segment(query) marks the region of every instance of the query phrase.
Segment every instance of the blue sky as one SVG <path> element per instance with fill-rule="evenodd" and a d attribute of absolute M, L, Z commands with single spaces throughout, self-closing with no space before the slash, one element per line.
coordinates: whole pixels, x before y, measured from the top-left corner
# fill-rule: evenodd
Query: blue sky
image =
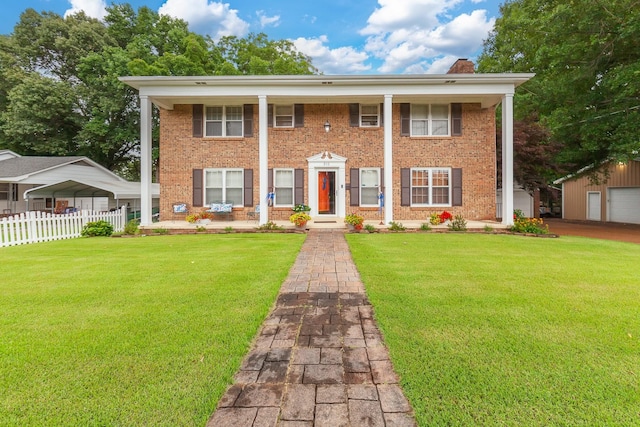
<path fill-rule="evenodd" d="M 158 12 L 186 20 L 192 31 L 218 38 L 225 35 L 244 36 L 251 32 L 264 32 L 272 39 L 290 39 L 298 50 L 310 56 L 315 66 L 325 74 L 400 74 L 445 73 L 456 58 L 468 58 L 475 61 L 482 49 L 482 43 L 492 29 L 502 0 L 277 0 L 271 1 L 233 0 L 128 0 L 133 7 L 147 6 Z M 0 34 L 10 34 L 24 9 L 32 8 L 40 12 L 51 11 L 63 15 L 81 10 L 93 17 L 102 18 L 111 0 L 22 0 L 3 3 L 0 15 Z"/>

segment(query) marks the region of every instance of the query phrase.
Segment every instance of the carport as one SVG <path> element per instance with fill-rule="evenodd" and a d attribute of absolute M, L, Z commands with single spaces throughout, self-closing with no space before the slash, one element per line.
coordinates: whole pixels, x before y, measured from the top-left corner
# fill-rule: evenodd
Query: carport
<path fill-rule="evenodd" d="M 108 209 L 118 208 L 123 205 L 128 205 L 131 211 L 140 211 L 140 183 L 136 182 L 80 180 L 66 180 L 60 182 L 44 185 L 25 191 L 24 198 L 27 202 L 27 210 L 29 210 L 29 202 L 34 199 L 40 198 L 67 199 L 75 206 L 78 199 L 83 198 L 89 198 L 93 200 L 97 198 L 108 198 Z M 160 192 L 159 184 L 152 184 L 152 197 L 154 200 L 154 205 L 158 203 Z"/>

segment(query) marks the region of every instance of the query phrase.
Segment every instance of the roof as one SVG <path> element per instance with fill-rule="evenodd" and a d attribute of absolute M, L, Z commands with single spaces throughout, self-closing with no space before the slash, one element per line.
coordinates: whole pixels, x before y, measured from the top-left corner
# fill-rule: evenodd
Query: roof
<path fill-rule="evenodd" d="M 465 74 L 381 75 L 306 75 L 284 76 L 280 75 L 254 76 L 134 76 L 119 77 L 121 81 L 138 90 L 141 96 L 147 96 L 156 104 L 165 109 L 172 109 L 175 104 L 206 103 L 208 99 L 225 102 L 225 98 L 241 103 L 256 103 L 258 96 L 266 96 L 273 100 L 280 99 L 295 103 L 381 102 L 386 95 L 393 95 L 393 102 L 408 102 L 428 96 L 436 102 L 441 99 L 450 102 L 478 102 L 487 107 L 499 104 L 505 94 L 513 93 L 516 87 L 535 77 L 532 73 Z"/>
<path fill-rule="evenodd" d="M 561 184 L 569 180 L 579 177 L 586 172 L 595 168 L 596 166 L 595 164 L 591 164 L 580 169 L 574 173 L 565 176 L 552 182 L 557 185 Z M 613 160 L 605 160 L 598 165 L 602 165 L 610 162 Z M 637 158 L 630 160 L 640 162 L 640 157 Z"/>
<path fill-rule="evenodd" d="M 20 181 L 32 175 L 69 164 L 75 164 L 96 167 L 108 172 L 113 176 L 115 180 L 126 181 L 115 174 L 87 157 L 81 156 L 66 156 L 62 157 L 44 156 L 21 156 L 0 161 L 0 180 L 10 181 Z"/>
<path fill-rule="evenodd" d="M 25 191 L 24 195 L 24 199 L 33 198 L 54 197 L 58 198 L 81 197 L 112 197 L 115 199 L 139 199 L 141 196 L 141 186 L 140 182 L 116 181 L 78 180 L 67 180 L 52 184 L 44 185 Z M 159 184 L 152 184 L 152 198 L 159 198 L 160 188 Z"/>

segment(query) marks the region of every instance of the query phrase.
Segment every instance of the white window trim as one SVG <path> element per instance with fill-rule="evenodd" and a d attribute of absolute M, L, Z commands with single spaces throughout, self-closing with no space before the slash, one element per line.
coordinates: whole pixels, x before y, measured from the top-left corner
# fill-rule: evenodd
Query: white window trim
<path fill-rule="evenodd" d="M 380 189 L 381 173 L 380 168 L 360 168 L 359 173 L 359 181 L 360 185 L 359 192 L 359 207 L 378 207 L 379 205 L 377 201 L 375 204 L 366 204 L 362 203 L 362 198 L 363 178 L 362 180 L 363 171 L 369 171 L 373 170 L 377 171 L 378 181 L 376 187 L 379 193 Z"/>
<path fill-rule="evenodd" d="M 295 172 L 293 168 L 273 168 L 273 190 L 275 195 L 274 198 L 274 207 L 293 207 L 295 203 Z M 276 183 L 276 171 L 287 171 L 291 172 L 292 183 L 291 192 L 291 196 L 292 203 L 282 204 L 278 203 L 278 193 Z"/>
<path fill-rule="evenodd" d="M 410 189 L 411 207 L 452 207 L 452 168 L 444 167 L 417 167 L 415 168 L 411 168 L 411 174 L 410 178 L 411 182 Z M 422 203 L 413 203 L 413 171 L 428 171 L 429 177 L 429 200 L 432 201 L 433 199 L 433 181 L 432 177 L 434 171 L 447 171 L 448 175 L 448 196 L 449 204 L 438 204 L 430 203 L 426 204 Z M 436 188 L 440 188 L 439 186 Z"/>
<path fill-rule="evenodd" d="M 295 124 L 295 105 L 293 104 L 275 104 L 273 107 L 273 127 L 276 128 L 286 128 L 284 129 L 294 128 Z M 278 116 L 277 111 L 278 107 L 291 107 L 291 125 L 287 126 L 282 126 L 277 124 L 277 118 Z M 287 117 L 288 116 L 280 115 L 283 117 Z"/>
<path fill-rule="evenodd" d="M 360 127 L 371 128 L 375 128 L 380 127 L 380 105 L 378 104 L 359 104 L 359 115 Z M 376 115 L 377 119 L 377 123 L 378 124 L 374 125 L 363 124 L 363 115 L 370 116 L 374 116 L 371 114 L 363 114 L 362 110 L 364 106 L 370 107 L 375 106 L 377 111 Z"/>
<path fill-rule="evenodd" d="M 239 138 L 244 137 L 244 110 L 243 105 L 205 105 L 203 113 L 204 114 L 203 121 L 203 127 L 204 125 L 203 133 L 204 137 L 209 138 Z M 207 123 L 215 121 L 211 120 L 207 120 L 207 108 L 213 108 L 216 107 L 220 107 L 223 109 L 222 114 L 222 135 L 207 135 Z M 241 113 L 240 126 L 241 124 L 241 135 L 226 135 L 227 113 L 227 107 L 240 107 Z M 232 120 L 235 122 L 236 120 Z"/>
<path fill-rule="evenodd" d="M 205 205 L 209 205 L 212 203 L 218 202 L 218 200 L 207 200 L 207 189 L 212 187 L 208 187 L 206 181 L 207 173 L 210 172 L 223 171 L 222 178 L 222 201 L 226 203 L 228 202 L 226 195 L 227 187 L 226 183 L 227 179 L 227 172 L 235 172 L 240 171 L 242 174 L 242 199 L 241 204 L 233 204 L 234 207 L 244 207 L 244 168 L 208 168 L 204 169 L 203 178 L 203 192 L 204 190 L 203 200 L 205 201 Z"/>
<path fill-rule="evenodd" d="M 451 125 L 452 121 L 451 112 L 451 104 L 438 103 L 430 104 L 416 103 L 412 103 L 410 113 L 410 137 L 419 137 L 442 138 L 451 136 Z M 431 110 L 433 105 L 448 105 L 447 126 L 447 135 L 433 135 L 433 119 Z M 428 131 L 426 135 L 416 134 L 413 133 L 413 123 L 414 119 L 413 114 L 413 105 L 424 105 L 428 106 L 428 112 L 427 121 Z"/>

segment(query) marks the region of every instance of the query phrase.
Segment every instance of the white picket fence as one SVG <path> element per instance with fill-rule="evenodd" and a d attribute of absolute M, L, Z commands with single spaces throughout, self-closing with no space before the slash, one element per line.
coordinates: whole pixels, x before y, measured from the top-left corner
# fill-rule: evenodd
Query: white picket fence
<path fill-rule="evenodd" d="M 114 232 L 122 232 L 127 221 L 127 211 L 126 206 L 112 212 L 99 212 L 84 210 L 67 214 L 54 214 L 37 211 L 31 211 L 0 219 L 0 247 L 10 246 L 80 237 L 82 229 L 87 223 L 102 220 L 106 221 L 113 225 Z"/>

